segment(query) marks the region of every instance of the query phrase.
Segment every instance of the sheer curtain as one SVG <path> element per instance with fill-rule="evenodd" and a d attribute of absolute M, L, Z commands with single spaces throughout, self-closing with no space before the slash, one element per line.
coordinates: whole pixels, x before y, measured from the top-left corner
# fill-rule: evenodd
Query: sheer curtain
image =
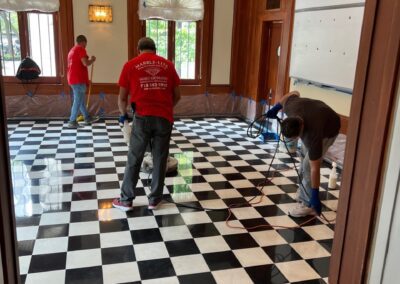
<path fill-rule="evenodd" d="M 38 10 L 44 12 L 55 12 L 59 10 L 59 0 L 0 0 L 0 9 L 4 10 L 13 11 L 23 11 Z"/>
<path fill-rule="evenodd" d="M 204 13 L 204 5 L 203 0 L 139 0 L 139 9 L 138 13 L 141 20 L 145 20 L 151 18 L 158 18 L 166 20 L 183 21 L 198 21 L 203 19 Z"/>

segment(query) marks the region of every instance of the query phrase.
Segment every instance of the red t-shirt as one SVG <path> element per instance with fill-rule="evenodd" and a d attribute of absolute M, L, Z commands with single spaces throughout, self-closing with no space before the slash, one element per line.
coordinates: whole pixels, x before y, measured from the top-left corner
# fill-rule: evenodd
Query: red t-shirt
<path fill-rule="evenodd" d="M 173 124 L 173 91 L 175 87 L 179 86 L 180 80 L 173 64 L 164 58 L 152 53 L 146 52 L 127 62 L 124 66 L 119 79 L 119 86 L 129 90 L 131 97 L 131 102 L 135 103 L 136 107 L 136 114 L 144 116 L 156 116 L 166 118 Z"/>
<path fill-rule="evenodd" d="M 68 56 L 68 83 L 69 85 L 78 84 L 89 84 L 88 71 L 88 67 L 83 64 L 81 59 L 85 57 L 88 58 L 88 56 L 85 48 L 81 46 L 77 45 L 76 45 L 69 51 Z"/>

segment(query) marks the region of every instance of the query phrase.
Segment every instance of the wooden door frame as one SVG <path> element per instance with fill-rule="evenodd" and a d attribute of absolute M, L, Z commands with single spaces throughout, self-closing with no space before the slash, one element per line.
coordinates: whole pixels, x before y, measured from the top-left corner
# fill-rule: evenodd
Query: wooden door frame
<path fill-rule="evenodd" d="M 371 248 L 371 243 L 375 228 L 376 213 L 382 189 L 381 181 L 385 171 L 384 167 L 386 151 L 388 144 L 387 137 L 393 113 L 393 102 L 395 98 L 399 76 L 400 52 L 400 2 L 389 0 L 366 0 L 355 81 L 348 131 L 341 191 L 339 201 L 335 234 L 330 265 L 329 283 L 363 283 L 367 281 Z"/>
<path fill-rule="evenodd" d="M 4 282 L 10 284 L 19 283 L 19 270 L 17 244 L 16 228 L 14 212 L 14 201 L 11 180 L 9 152 L 8 143 L 8 134 L 6 122 L 4 87 L 3 78 L 0 73 L 0 242 L 1 258 Z"/>

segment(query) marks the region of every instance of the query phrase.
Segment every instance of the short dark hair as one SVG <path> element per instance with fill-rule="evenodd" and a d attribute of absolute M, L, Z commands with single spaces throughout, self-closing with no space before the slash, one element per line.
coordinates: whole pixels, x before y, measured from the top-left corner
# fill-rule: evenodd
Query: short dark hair
<path fill-rule="evenodd" d="M 87 42 L 87 38 L 83 35 L 78 35 L 76 39 L 76 43 Z"/>
<path fill-rule="evenodd" d="M 301 134 L 300 133 L 302 125 L 302 120 L 298 117 L 289 117 L 282 121 L 281 126 L 281 131 L 284 137 L 291 138 L 297 137 Z"/>
<path fill-rule="evenodd" d="M 140 39 L 138 43 L 138 50 L 140 51 L 147 50 L 156 51 L 156 46 L 154 40 L 148 37 L 144 37 Z"/>

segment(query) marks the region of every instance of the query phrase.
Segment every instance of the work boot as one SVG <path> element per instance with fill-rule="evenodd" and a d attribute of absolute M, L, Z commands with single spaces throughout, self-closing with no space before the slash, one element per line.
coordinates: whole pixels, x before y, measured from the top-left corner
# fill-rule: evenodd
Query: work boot
<path fill-rule="evenodd" d="M 86 125 L 90 125 L 95 122 L 96 122 L 101 118 L 98 116 L 90 116 L 89 118 L 85 119 L 84 124 Z"/>
<path fill-rule="evenodd" d="M 69 121 L 67 125 L 67 128 L 74 129 L 82 128 L 83 127 L 79 125 L 77 121 Z"/>

